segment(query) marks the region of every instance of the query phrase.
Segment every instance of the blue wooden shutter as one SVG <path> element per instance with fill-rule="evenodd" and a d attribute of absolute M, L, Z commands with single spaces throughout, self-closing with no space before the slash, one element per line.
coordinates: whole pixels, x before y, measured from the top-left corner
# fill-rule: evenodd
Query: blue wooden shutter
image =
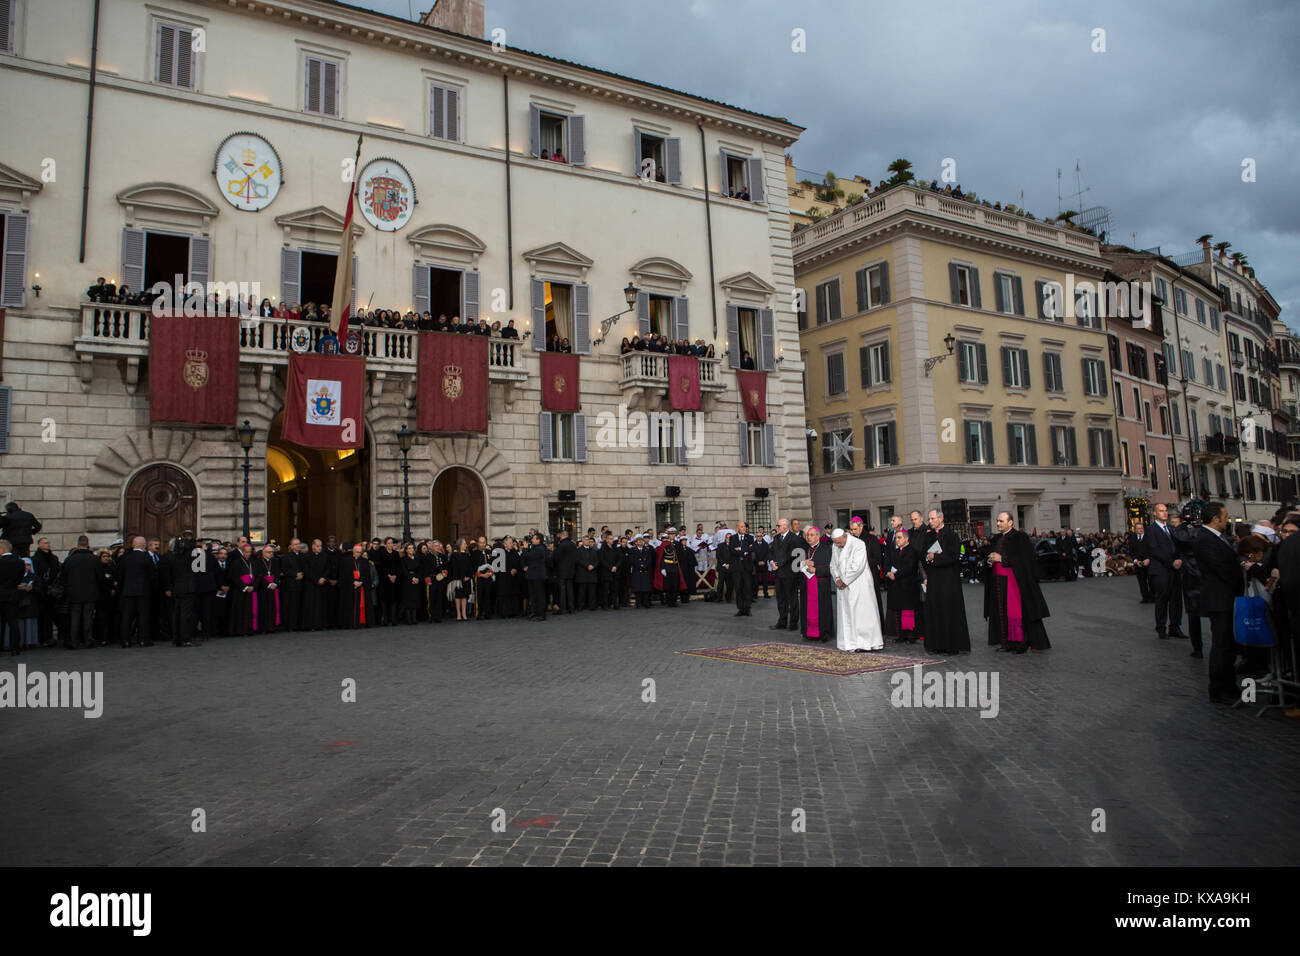
<path fill-rule="evenodd" d="M 0 453 L 8 453 L 10 449 L 10 440 L 12 397 L 12 386 L 0 386 Z"/>
<path fill-rule="evenodd" d="M 879 264 L 880 276 L 880 288 L 881 302 L 876 304 L 882 305 L 887 304 L 891 300 L 889 269 L 889 264 L 886 262 Z"/>
<path fill-rule="evenodd" d="M 413 267 L 413 289 L 414 309 L 418 316 L 422 316 L 424 312 L 430 310 L 430 266 L 418 264 Z"/>
<path fill-rule="evenodd" d="M 677 137 L 665 139 L 665 179 L 668 184 L 681 184 L 682 180 L 681 139 Z"/>
<path fill-rule="evenodd" d="M 462 276 L 462 317 L 474 321 L 480 318 L 480 272 L 473 270 L 465 270 Z"/>
<path fill-rule="evenodd" d="M 636 304 L 638 327 L 638 333 L 643 340 L 651 333 L 650 306 L 650 297 L 648 292 L 638 291 Z"/>
<path fill-rule="evenodd" d="M 760 203 L 765 201 L 764 170 L 764 163 L 762 158 L 751 158 L 747 160 L 750 198 L 752 202 Z"/>
<path fill-rule="evenodd" d="M 285 248 L 281 252 L 281 306 L 287 309 L 300 302 L 301 250 Z M 416 266 L 417 274 L 425 267 Z M 427 270 L 425 296 L 427 301 Z M 418 277 L 416 283 L 418 291 Z"/>
<path fill-rule="evenodd" d="M 740 449 L 740 462 L 742 466 L 746 466 L 750 465 L 748 443 L 748 423 L 744 421 L 738 422 Z"/>
<path fill-rule="evenodd" d="M 530 155 L 536 158 L 540 158 L 541 145 L 540 116 L 540 110 L 535 104 L 530 104 L 529 129 L 529 145 Z"/>
<path fill-rule="evenodd" d="M 1021 380 L 1021 386 L 1027 389 L 1031 388 L 1031 377 L 1029 363 L 1029 354 L 1027 349 L 1018 349 L 1017 353 L 1020 366 Z"/>
<path fill-rule="evenodd" d="M 123 229 L 122 252 L 122 260 L 121 285 L 128 285 L 132 291 L 140 292 L 144 281 L 145 230 Z M 175 290 L 178 296 L 181 290 Z"/>
<path fill-rule="evenodd" d="M 978 364 L 978 383 L 988 385 L 988 374 L 986 346 L 982 343 L 976 343 L 976 348 Z"/>
<path fill-rule="evenodd" d="M 775 467 L 774 431 L 774 425 L 771 423 L 764 423 L 762 428 L 764 459 L 764 465 L 767 467 Z"/>
<path fill-rule="evenodd" d="M 539 415 L 539 438 L 540 460 L 545 463 L 553 460 L 554 453 L 552 439 L 552 413 L 543 411 Z"/>
<path fill-rule="evenodd" d="M 206 289 L 207 285 L 211 278 L 211 241 L 208 237 L 194 236 L 189 239 L 189 281 L 198 283 Z"/>
<path fill-rule="evenodd" d="M 567 120 L 568 142 L 569 151 L 567 157 L 569 164 L 581 166 L 586 164 L 585 128 L 585 117 L 581 115 L 570 115 Z"/>
<path fill-rule="evenodd" d="M 542 351 L 546 349 L 547 328 L 546 323 L 545 292 L 545 281 L 533 277 L 530 281 L 530 297 L 532 328 L 532 338 L 534 350 Z"/>
<path fill-rule="evenodd" d="M 571 343 L 573 354 L 591 354 L 589 291 L 589 286 L 585 284 L 574 284 L 573 289 L 573 336 Z"/>
<path fill-rule="evenodd" d="M 767 371 L 775 371 L 774 332 L 774 312 L 770 309 L 763 309 L 758 312 L 759 337 L 760 369 Z"/>
<path fill-rule="evenodd" d="M 4 229 L 3 242 L 3 286 L 0 290 L 0 307 L 22 308 L 25 304 L 25 294 L 27 286 L 27 270 L 29 218 L 27 214 L 8 213 L 3 216 Z"/>
<path fill-rule="evenodd" d="M 689 321 L 689 301 L 687 297 L 683 296 L 673 298 L 673 321 L 674 327 L 673 336 L 678 339 L 689 341 L 690 336 Z"/>
<path fill-rule="evenodd" d="M 720 163 L 720 175 L 719 190 L 721 195 L 725 197 L 729 197 L 731 192 L 730 187 L 728 163 L 728 154 L 724 151 L 720 151 L 719 155 Z"/>
<path fill-rule="evenodd" d="M 586 462 L 588 456 L 586 422 L 587 416 L 582 413 L 574 413 L 573 418 L 574 448 L 574 462 Z"/>
<path fill-rule="evenodd" d="M 731 368 L 738 369 L 741 365 L 741 346 L 739 328 L 739 307 L 728 303 L 726 310 L 728 353 L 729 364 Z"/>
<path fill-rule="evenodd" d="M 972 267 L 969 269 L 971 280 L 971 292 L 972 306 L 977 309 L 982 308 L 982 299 L 978 269 Z"/>

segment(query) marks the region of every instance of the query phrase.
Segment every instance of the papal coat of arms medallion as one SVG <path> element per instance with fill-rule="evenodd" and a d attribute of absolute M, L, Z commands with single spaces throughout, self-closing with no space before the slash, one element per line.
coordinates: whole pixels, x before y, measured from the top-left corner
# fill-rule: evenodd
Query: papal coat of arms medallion
<path fill-rule="evenodd" d="M 444 375 L 442 381 L 442 392 L 445 397 L 453 401 L 459 398 L 463 391 L 462 368 L 454 364 L 443 367 Z"/>
<path fill-rule="evenodd" d="M 188 349 L 186 353 L 186 360 L 183 370 L 183 378 L 186 384 L 196 391 L 203 388 L 209 380 L 209 368 L 206 361 L 208 356 L 208 352 L 197 349 Z"/>

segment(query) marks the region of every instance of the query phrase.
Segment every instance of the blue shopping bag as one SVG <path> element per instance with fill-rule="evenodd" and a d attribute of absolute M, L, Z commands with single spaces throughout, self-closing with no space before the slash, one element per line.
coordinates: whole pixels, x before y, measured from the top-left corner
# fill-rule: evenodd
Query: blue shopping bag
<path fill-rule="evenodd" d="M 1275 638 L 1269 620 L 1268 602 L 1265 598 L 1256 596 L 1241 596 L 1234 600 L 1234 638 L 1237 643 L 1256 646 L 1271 646 L 1275 644 Z"/>

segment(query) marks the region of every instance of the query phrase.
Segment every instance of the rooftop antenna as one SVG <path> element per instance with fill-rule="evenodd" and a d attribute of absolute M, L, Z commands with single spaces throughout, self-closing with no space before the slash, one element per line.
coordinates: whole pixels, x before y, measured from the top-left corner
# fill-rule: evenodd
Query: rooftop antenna
<path fill-rule="evenodd" d="M 1062 171 L 1059 167 L 1057 171 L 1058 187 L 1058 217 L 1063 210 L 1062 207 L 1061 181 Z"/>
<path fill-rule="evenodd" d="M 1084 192 L 1090 191 L 1091 187 L 1085 188 L 1081 187 L 1081 171 L 1079 162 L 1076 158 L 1076 209 L 1081 212 L 1083 208 L 1082 203 L 1082 196 Z"/>

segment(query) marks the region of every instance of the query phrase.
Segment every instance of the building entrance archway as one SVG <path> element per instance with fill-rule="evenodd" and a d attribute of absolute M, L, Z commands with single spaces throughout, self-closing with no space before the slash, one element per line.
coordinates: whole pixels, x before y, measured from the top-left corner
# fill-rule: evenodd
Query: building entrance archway
<path fill-rule="evenodd" d="M 436 477 L 432 494 L 432 512 L 433 536 L 445 543 L 453 543 L 460 537 L 475 537 L 486 534 L 486 499 L 484 485 L 479 475 L 469 468 L 454 466 L 446 469 Z"/>
<path fill-rule="evenodd" d="M 267 527 L 269 540 L 275 540 L 283 547 L 294 537 L 307 540 L 335 535 L 340 542 L 368 539 L 372 527 L 370 485 L 372 437 L 367 430 L 363 449 L 338 451 L 303 447 L 281 438 L 283 415 L 282 411 L 271 423 L 267 448 Z"/>

